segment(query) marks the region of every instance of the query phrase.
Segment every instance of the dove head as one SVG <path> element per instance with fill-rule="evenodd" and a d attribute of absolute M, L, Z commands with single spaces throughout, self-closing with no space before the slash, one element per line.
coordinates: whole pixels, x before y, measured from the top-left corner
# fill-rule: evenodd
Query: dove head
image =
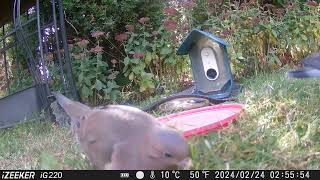
<path fill-rule="evenodd" d="M 69 115 L 72 120 L 78 120 L 86 114 L 87 114 L 90 109 L 90 107 L 86 106 L 86 105 L 76 101 L 74 101 L 70 99 L 58 92 L 52 92 L 52 93 L 55 97 L 57 101 L 68 115 Z"/>
<path fill-rule="evenodd" d="M 152 164 L 157 163 L 156 169 L 188 169 L 191 165 L 191 161 L 188 144 L 185 138 L 177 130 L 162 126 L 154 129 L 151 141 L 151 151 L 148 159 Z"/>

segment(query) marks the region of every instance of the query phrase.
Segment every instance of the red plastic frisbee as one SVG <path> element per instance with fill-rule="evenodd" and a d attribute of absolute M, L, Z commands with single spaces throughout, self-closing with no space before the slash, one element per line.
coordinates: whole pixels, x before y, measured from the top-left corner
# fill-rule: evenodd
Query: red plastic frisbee
<path fill-rule="evenodd" d="M 189 137 L 193 135 L 197 135 L 206 134 L 210 131 L 215 131 L 220 129 L 226 126 L 230 123 L 234 121 L 238 116 L 244 105 L 238 104 L 220 104 L 218 105 L 209 106 L 190 110 L 189 110 L 168 115 L 156 118 L 161 122 L 165 123 L 170 126 L 172 126 L 183 132 L 185 137 Z"/>

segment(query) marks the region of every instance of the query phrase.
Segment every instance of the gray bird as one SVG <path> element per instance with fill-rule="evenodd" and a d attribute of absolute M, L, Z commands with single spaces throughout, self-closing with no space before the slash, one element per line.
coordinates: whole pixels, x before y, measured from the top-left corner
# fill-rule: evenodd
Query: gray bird
<path fill-rule="evenodd" d="M 180 132 L 157 121 L 155 117 L 137 108 L 123 105 L 108 105 L 102 108 L 92 108 L 81 103 L 72 100 L 59 93 L 55 92 L 53 94 L 60 105 L 71 118 L 71 127 L 78 142 L 91 163 L 98 169 L 118 170 L 141 169 L 153 170 L 170 169 L 189 169 L 192 164 L 189 152 L 189 147 L 187 141 Z"/>
<path fill-rule="evenodd" d="M 289 70 L 287 73 L 287 77 L 292 78 L 320 78 L 320 53 L 314 53 L 309 55 L 302 60 L 301 59 L 303 67 L 298 69 L 293 70 Z"/>

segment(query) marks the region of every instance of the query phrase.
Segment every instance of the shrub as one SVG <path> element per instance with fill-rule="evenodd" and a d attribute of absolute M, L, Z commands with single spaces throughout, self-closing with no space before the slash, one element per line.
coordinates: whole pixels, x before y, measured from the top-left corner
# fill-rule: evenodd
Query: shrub
<path fill-rule="evenodd" d="M 104 36 L 104 32 L 94 32 L 90 35 L 96 39 L 90 43 L 95 45 L 94 47 L 90 48 L 88 40 L 84 39 L 77 39 L 75 44 L 72 45 L 72 62 L 74 69 L 74 73 L 76 77 L 76 83 L 81 96 L 82 100 L 88 102 L 93 105 L 97 105 L 101 103 L 101 100 L 116 100 L 118 95 L 120 94 L 119 87 L 115 80 L 116 77 L 119 72 L 116 70 L 106 62 L 103 53 L 103 49 L 100 45 L 100 41 L 102 41 Z"/>
<path fill-rule="evenodd" d="M 283 7 L 270 4 L 265 4 L 261 6 L 258 1 L 250 1 L 246 3 L 232 3 L 221 1 L 218 2 L 213 0 L 206 2 L 199 0 L 197 8 L 193 13 L 201 11 L 206 12 L 207 17 L 202 16 L 194 21 L 198 26 L 219 36 L 226 39 L 230 45 L 228 49 L 232 59 L 233 69 L 237 77 L 246 76 L 262 71 L 266 71 L 275 70 L 282 66 L 295 64 L 301 59 L 311 53 L 319 50 L 320 38 L 320 30 L 319 8 L 319 4 L 313 1 L 311 2 L 296 1 L 289 3 L 283 4 Z"/>
<path fill-rule="evenodd" d="M 75 0 L 65 1 L 67 9 L 70 9 L 68 19 L 72 21 L 69 25 L 75 26 L 79 34 L 70 33 L 69 37 L 76 37 L 68 41 L 73 46 L 71 50 L 73 59 L 73 65 L 77 83 L 78 89 L 83 100 L 91 104 L 97 105 L 109 101 L 119 100 L 120 95 L 127 92 L 132 92 L 130 96 L 140 99 L 146 98 L 163 86 L 167 89 L 186 79 L 185 75 L 188 74 L 188 62 L 185 56 L 176 56 L 176 49 L 183 35 L 190 28 L 180 20 L 182 15 L 175 9 L 178 7 L 166 7 L 164 10 L 165 1 L 126 1 L 116 5 L 108 1 L 99 2 L 95 1 L 91 1 L 80 4 Z M 91 14 L 98 23 L 90 23 L 87 14 Z M 106 18 L 111 18 L 114 23 L 106 25 Z M 110 13 L 102 19 L 101 11 Z M 74 30 L 69 26 L 69 32 Z M 81 11 L 85 14 L 80 16 Z M 77 6 L 77 10 L 73 9 Z M 152 6 L 146 6 L 152 4 Z"/>
<path fill-rule="evenodd" d="M 126 26 L 129 31 L 119 34 L 127 38 L 118 40 L 123 42 L 124 49 L 127 56 L 124 59 L 124 65 L 123 73 L 133 84 L 133 91 L 137 91 L 145 95 L 152 94 L 156 88 L 162 85 L 167 84 L 166 88 L 169 88 L 179 83 L 184 81 L 185 75 L 189 73 L 188 64 L 188 59 L 184 56 L 180 56 L 176 55 L 176 50 L 180 42 L 179 38 L 186 33 L 189 28 L 185 28 L 182 33 L 176 30 L 183 28 L 184 25 L 177 20 L 178 16 L 178 13 L 175 8 L 165 8 L 166 17 L 167 16 L 162 25 L 156 30 L 148 23 L 150 19 L 147 17 L 142 17 L 136 24 L 129 24 Z"/>

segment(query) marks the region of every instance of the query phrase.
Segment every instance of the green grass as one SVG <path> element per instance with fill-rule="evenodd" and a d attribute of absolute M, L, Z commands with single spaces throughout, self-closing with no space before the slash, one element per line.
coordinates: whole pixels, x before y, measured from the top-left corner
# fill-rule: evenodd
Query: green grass
<path fill-rule="evenodd" d="M 320 115 L 319 111 L 320 103 L 320 80 L 310 79 L 297 80 L 285 78 L 284 73 L 265 74 L 243 82 L 244 90 L 240 96 L 239 101 L 245 105 L 245 111 L 236 122 L 218 133 L 211 134 L 206 137 L 199 137 L 193 138 L 190 142 L 192 149 L 194 162 L 196 169 L 288 169 L 319 169 L 320 165 Z"/>
<path fill-rule="evenodd" d="M 59 127 L 48 121 L 35 121 L 17 125 L 13 128 L 4 130 L 0 130 L 0 169 L 86 169 L 91 168 L 87 160 L 86 160 L 79 147 L 69 133 L 69 130 L 65 127 Z"/>
<path fill-rule="evenodd" d="M 190 137 L 189 142 L 192 154 L 194 169 L 320 169 L 320 79 L 306 79 L 300 80 L 286 79 L 283 72 L 270 74 L 264 74 L 242 81 L 244 89 L 239 96 L 239 102 L 245 104 L 245 109 L 237 121 L 217 133 L 211 133 L 205 136 Z M 69 133 L 67 128 L 58 127 L 49 122 L 40 121 L 27 123 L 5 130 L 0 130 L 0 169 L 87 169 L 91 167 Z"/>

